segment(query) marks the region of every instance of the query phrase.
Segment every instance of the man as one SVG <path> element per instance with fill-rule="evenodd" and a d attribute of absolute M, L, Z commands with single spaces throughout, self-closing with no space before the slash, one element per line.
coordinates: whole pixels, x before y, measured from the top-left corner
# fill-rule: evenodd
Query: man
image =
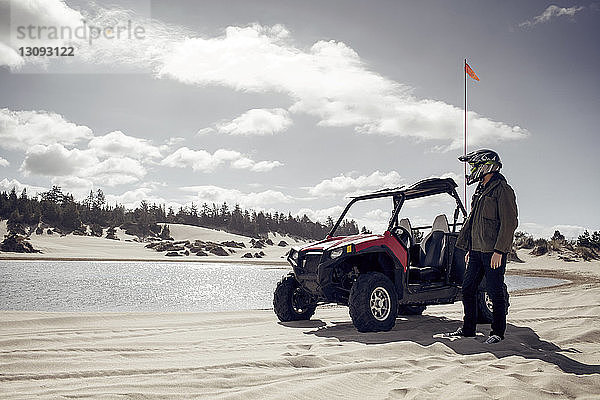
<path fill-rule="evenodd" d="M 514 232 L 518 224 L 515 194 L 503 175 L 499 171 L 502 166 L 499 155 L 491 150 L 481 149 L 459 157 L 459 161 L 468 162 L 471 168 L 470 174 L 466 176 L 468 185 L 479 182 L 472 201 L 471 210 L 459 234 L 456 246 L 466 251 L 465 261 L 467 265 L 462 288 L 464 312 L 463 326 L 454 332 L 447 333 L 446 336 L 474 337 L 476 333 L 477 310 L 476 293 L 483 276 L 486 276 L 487 288 L 493 307 L 493 318 L 491 334 L 484 343 L 491 344 L 503 341 L 506 327 L 506 307 L 504 295 L 504 278 L 507 254 L 511 251 Z"/>

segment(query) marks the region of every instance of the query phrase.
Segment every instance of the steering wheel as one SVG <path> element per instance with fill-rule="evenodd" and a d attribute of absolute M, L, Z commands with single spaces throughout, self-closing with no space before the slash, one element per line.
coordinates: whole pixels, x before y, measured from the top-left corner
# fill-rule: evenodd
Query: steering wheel
<path fill-rule="evenodd" d="M 394 228 L 393 226 L 391 233 L 409 250 L 412 243 L 411 242 L 411 233 L 405 228 L 401 226 L 395 226 Z"/>

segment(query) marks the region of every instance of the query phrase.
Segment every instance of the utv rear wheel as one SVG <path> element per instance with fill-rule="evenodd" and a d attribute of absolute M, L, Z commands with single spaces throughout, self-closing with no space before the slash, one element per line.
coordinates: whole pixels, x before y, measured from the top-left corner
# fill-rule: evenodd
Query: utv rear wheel
<path fill-rule="evenodd" d="M 351 288 L 349 299 L 349 313 L 354 325 L 359 332 L 367 332 L 388 331 L 394 327 L 397 315 L 397 295 L 394 286 L 388 277 L 381 273 L 375 272 L 368 272 L 370 273 L 361 274 Z"/>
<path fill-rule="evenodd" d="M 493 304 L 491 298 L 488 293 L 484 283 L 479 289 L 477 293 L 478 319 L 478 323 L 487 324 L 491 323 L 493 319 Z M 505 313 L 508 314 L 509 302 L 509 296 L 506 285 L 504 283 L 503 293 L 504 291 L 505 307 Z"/>
<path fill-rule="evenodd" d="M 423 305 L 399 305 L 398 308 L 398 315 L 422 315 L 423 311 L 427 308 Z"/>
<path fill-rule="evenodd" d="M 315 312 L 316 305 L 311 303 L 308 295 L 303 290 L 296 279 L 293 275 L 287 275 L 277 285 L 274 294 L 273 304 L 275 312 L 280 321 L 284 322 L 304 320 L 309 320 Z"/>

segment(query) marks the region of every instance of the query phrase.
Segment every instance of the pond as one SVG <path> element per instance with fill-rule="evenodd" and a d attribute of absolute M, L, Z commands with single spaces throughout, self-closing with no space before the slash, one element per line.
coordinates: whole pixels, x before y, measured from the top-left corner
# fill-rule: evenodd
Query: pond
<path fill-rule="evenodd" d="M 279 265 L 268 266 L 262 265 L 240 264 L 176 262 L 117 262 L 87 261 L 0 261 L 0 310 L 83 312 L 171 312 L 228 311 L 272 308 L 272 293 L 279 279 L 289 271 L 287 267 Z M 558 285 L 569 281 L 550 278 L 513 276 L 505 276 L 509 291 Z"/>

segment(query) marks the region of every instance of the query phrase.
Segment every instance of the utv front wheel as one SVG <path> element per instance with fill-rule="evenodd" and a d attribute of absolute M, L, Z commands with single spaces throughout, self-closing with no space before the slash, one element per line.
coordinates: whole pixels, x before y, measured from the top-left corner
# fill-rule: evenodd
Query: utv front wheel
<path fill-rule="evenodd" d="M 394 327 L 397 315 L 397 295 L 394 287 L 390 279 L 381 273 L 375 272 L 368 272 L 370 273 L 361 274 L 351 288 L 349 299 L 349 313 L 354 325 L 359 332 L 367 332 L 388 331 Z"/>
<path fill-rule="evenodd" d="M 316 305 L 309 302 L 309 296 L 303 290 L 293 275 L 287 275 L 278 283 L 274 293 L 273 306 L 276 314 L 280 321 L 284 322 L 304 320 L 309 320 L 315 312 Z"/>
<path fill-rule="evenodd" d="M 491 298 L 488 293 L 486 289 L 485 285 L 481 285 L 477 293 L 478 320 L 478 323 L 488 324 L 492 322 L 493 318 L 493 304 Z M 509 296 L 506 285 L 504 284 L 503 292 L 505 301 L 505 314 L 508 314 L 509 302 Z"/>

